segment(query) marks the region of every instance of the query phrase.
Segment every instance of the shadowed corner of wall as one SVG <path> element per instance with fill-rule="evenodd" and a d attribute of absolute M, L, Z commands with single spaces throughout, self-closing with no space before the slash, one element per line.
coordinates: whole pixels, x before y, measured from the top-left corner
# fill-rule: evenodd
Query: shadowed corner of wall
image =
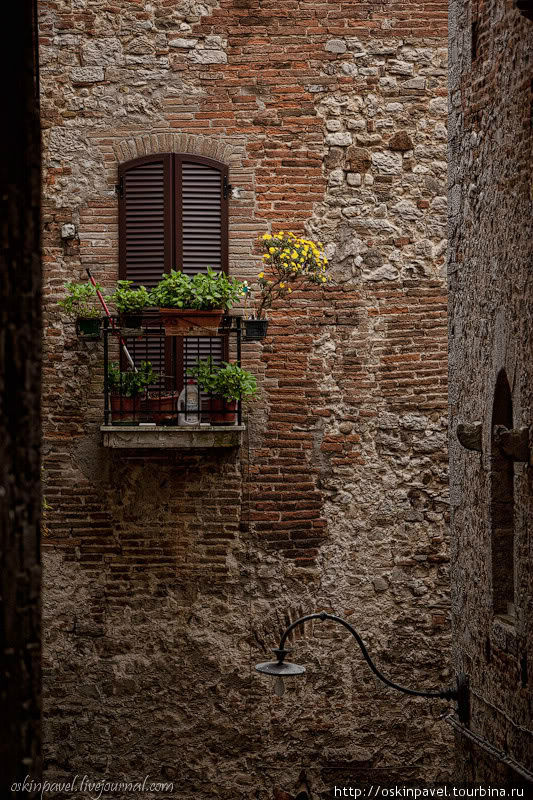
<path fill-rule="evenodd" d="M 274 788 L 273 800 L 312 800 L 311 792 L 307 777 L 305 770 L 301 770 L 296 786 L 295 793 L 289 793 L 277 787 Z"/>

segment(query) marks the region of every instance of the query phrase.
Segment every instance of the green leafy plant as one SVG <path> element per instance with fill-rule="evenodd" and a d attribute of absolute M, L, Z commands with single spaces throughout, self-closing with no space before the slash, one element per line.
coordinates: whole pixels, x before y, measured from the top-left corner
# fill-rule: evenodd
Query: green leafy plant
<path fill-rule="evenodd" d="M 113 293 L 106 298 L 115 308 L 120 314 L 139 312 L 149 304 L 149 293 L 145 287 L 141 286 L 136 289 L 132 289 L 133 281 L 127 280 L 118 280 L 117 287 Z"/>
<path fill-rule="evenodd" d="M 133 397 L 143 392 L 150 385 L 158 381 L 158 374 L 153 372 L 151 361 L 142 361 L 137 372 L 131 371 L 121 371 L 117 363 L 112 362 L 108 368 L 108 387 L 112 394 L 120 394 L 125 397 Z"/>
<path fill-rule="evenodd" d="M 66 313 L 75 318 L 88 319 L 100 318 L 101 314 L 97 293 L 101 288 L 98 284 L 94 286 L 90 283 L 80 283 L 68 282 L 64 285 L 67 291 L 67 296 L 59 301 L 58 305 L 62 307 Z"/>
<path fill-rule="evenodd" d="M 187 374 L 195 379 L 202 390 L 212 395 L 223 397 L 227 402 L 231 402 L 254 396 L 258 390 L 256 378 L 252 373 L 232 363 L 223 362 L 219 365 L 214 364 L 211 357 L 206 360 L 200 360 L 192 367 L 187 370 Z"/>
<path fill-rule="evenodd" d="M 187 370 L 187 375 L 195 379 L 202 391 L 212 394 L 216 394 L 216 377 L 217 367 L 213 364 L 213 360 L 210 356 L 207 360 L 198 360 L 195 365 Z"/>
<path fill-rule="evenodd" d="M 162 276 L 162 279 L 150 293 L 150 303 L 161 308 L 174 308 L 186 310 L 207 310 L 222 309 L 227 310 L 243 296 L 243 283 L 222 273 L 217 273 L 209 267 L 206 273 L 198 273 L 191 277 L 180 271 L 173 270 L 169 273 Z"/>

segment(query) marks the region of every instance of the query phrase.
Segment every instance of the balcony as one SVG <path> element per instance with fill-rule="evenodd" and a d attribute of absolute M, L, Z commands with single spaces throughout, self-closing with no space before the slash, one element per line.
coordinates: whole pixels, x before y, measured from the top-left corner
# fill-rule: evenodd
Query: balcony
<path fill-rule="evenodd" d="M 104 422 L 101 427 L 104 446 L 112 448 L 144 449 L 165 448 L 180 449 L 226 447 L 240 446 L 245 427 L 242 423 L 242 405 L 240 401 L 231 404 L 218 397 L 198 391 L 196 384 L 188 375 L 188 370 L 198 362 L 212 359 L 214 363 L 232 361 L 240 366 L 241 354 L 241 318 L 225 316 L 216 336 L 166 336 L 158 313 L 143 315 L 141 326 L 136 329 L 120 327 L 118 319 L 113 318 L 113 324 L 105 318 L 103 330 L 104 362 Z"/>

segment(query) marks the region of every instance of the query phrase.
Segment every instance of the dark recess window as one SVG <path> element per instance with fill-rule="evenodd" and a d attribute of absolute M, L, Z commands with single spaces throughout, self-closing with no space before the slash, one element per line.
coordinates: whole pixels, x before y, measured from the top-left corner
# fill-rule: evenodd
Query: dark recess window
<path fill-rule="evenodd" d="M 491 488 L 491 540 L 493 609 L 496 614 L 514 616 L 514 467 L 513 460 L 505 455 L 495 441 L 495 426 L 502 425 L 509 429 L 513 427 L 512 395 L 505 371 L 501 370 L 497 377 L 492 415 L 491 462 L 490 484 Z"/>
<path fill-rule="evenodd" d="M 228 166 L 212 159 L 184 154 L 165 153 L 138 158 L 119 165 L 119 277 L 150 288 L 156 285 L 163 273 L 176 269 L 192 275 L 211 267 L 217 271 L 228 272 L 228 202 L 225 191 L 228 178 Z M 177 373 L 173 378 L 173 384 L 180 388 L 187 368 L 196 362 L 197 358 L 211 355 L 217 362 L 227 357 L 222 339 L 218 337 L 179 338 L 169 337 L 163 348 L 155 340 L 148 355 L 156 371 L 169 376 L 172 362 L 177 364 Z M 139 362 L 146 356 L 138 356 Z"/>
<path fill-rule="evenodd" d="M 471 25 L 471 58 L 472 62 L 476 60 L 478 56 L 478 21 L 473 21 Z"/>

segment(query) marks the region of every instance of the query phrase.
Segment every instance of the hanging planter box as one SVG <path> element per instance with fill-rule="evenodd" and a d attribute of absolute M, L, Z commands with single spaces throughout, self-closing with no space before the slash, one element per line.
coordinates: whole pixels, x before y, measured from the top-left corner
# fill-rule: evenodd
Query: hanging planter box
<path fill-rule="evenodd" d="M 269 323 L 269 321 L 265 319 L 244 319 L 244 341 L 260 341 L 266 337 Z"/>
<path fill-rule="evenodd" d="M 96 340 L 100 339 L 101 333 L 101 322 L 100 318 L 84 318 L 78 317 L 76 321 L 76 330 L 78 337 L 90 340 Z"/>
<path fill-rule="evenodd" d="M 143 316 L 142 312 L 140 313 L 125 313 L 119 314 L 119 324 L 121 328 L 130 329 L 135 329 L 137 330 L 142 328 Z"/>
<path fill-rule="evenodd" d="M 161 308 L 160 312 L 166 336 L 183 336 L 188 337 L 211 336 L 216 336 L 222 320 L 224 313 L 223 309 L 219 309 L 207 311 L 175 309 L 171 308 Z"/>

